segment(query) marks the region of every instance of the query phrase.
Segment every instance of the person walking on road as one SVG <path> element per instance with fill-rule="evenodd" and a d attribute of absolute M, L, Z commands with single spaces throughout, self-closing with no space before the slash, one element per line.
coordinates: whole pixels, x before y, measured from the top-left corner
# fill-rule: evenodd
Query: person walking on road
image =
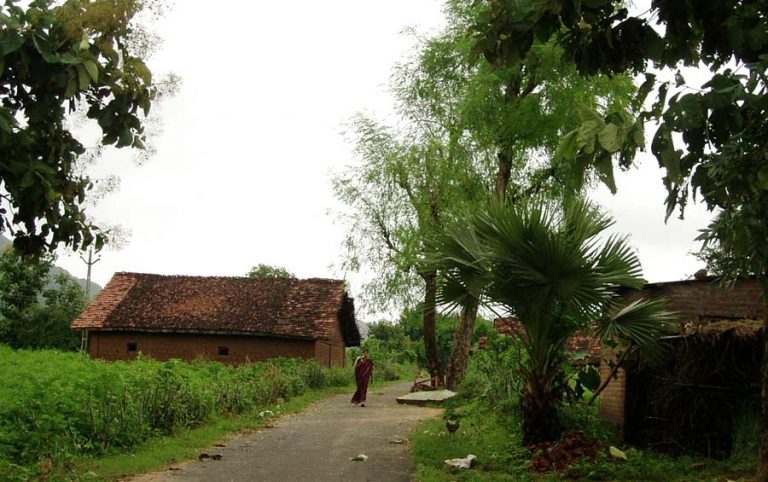
<path fill-rule="evenodd" d="M 368 350 L 364 350 L 361 356 L 356 359 L 354 366 L 357 389 L 352 398 L 351 402 L 364 408 L 367 395 L 368 384 L 373 382 L 374 361 L 369 356 Z"/>

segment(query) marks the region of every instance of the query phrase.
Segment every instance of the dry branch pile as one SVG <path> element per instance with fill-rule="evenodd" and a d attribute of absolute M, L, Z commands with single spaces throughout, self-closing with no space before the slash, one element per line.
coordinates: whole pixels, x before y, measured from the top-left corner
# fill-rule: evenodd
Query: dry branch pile
<path fill-rule="evenodd" d="M 551 470 L 561 470 L 578 461 L 585 459 L 591 461 L 596 460 L 600 453 L 608 453 L 608 446 L 593 439 L 580 430 L 574 429 L 564 436 L 562 441 L 547 442 L 529 446 L 528 448 L 533 454 L 530 464 L 531 471 L 544 472 Z"/>
<path fill-rule="evenodd" d="M 674 454 L 696 453 L 712 457 L 727 457 L 732 451 L 734 415 L 737 411 L 747 409 L 750 402 L 758 399 L 762 352 L 761 333 L 762 321 L 750 320 L 724 320 L 685 328 L 683 335 L 670 340 L 671 347 L 667 359 L 659 366 L 639 366 L 628 372 L 626 439 L 637 445 L 651 447 Z"/>

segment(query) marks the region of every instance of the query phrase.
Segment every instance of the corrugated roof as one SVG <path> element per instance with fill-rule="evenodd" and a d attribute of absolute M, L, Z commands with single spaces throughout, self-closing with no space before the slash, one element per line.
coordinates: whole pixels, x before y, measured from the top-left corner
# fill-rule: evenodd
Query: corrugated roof
<path fill-rule="evenodd" d="M 117 272 L 104 289 L 72 325 L 73 329 L 202 332 L 260 334 L 319 339 L 332 339 L 336 330 L 336 323 L 342 322 L 342 331 L 347 345 L 359 344 L 359 333 L 355 324 L 353 302 L 346 294 L 343 281 L 326 279 L 265 278 L 180 276 Z"/>

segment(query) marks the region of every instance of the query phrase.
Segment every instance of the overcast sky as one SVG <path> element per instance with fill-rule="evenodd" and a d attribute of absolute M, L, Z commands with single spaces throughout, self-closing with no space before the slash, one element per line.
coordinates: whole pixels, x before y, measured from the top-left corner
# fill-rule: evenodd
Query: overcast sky
<path fill-rule="evenodd" d="M 154 73 L 174 72 L 183 78 L 180 92 L 161 106 L 164 131 L 155 141 L 158 154 L 142 166 L 133 165 L 125 153 L 109 152 L 96 169 L 97 173 L 111 172 L 122 177 L 122 187 L 91 210 L 95 218 L 105 223 L 119 223 L 132 231 L 129 245 L 119 251 L 104 251 L 93 272 L 93 280 L 104 285 L 115 271 L 200 275 L 242 275 L 258 262 L 284 266 L 300 277 L 338 277 L 344 228 L 329 213 L 336 205 L 330 189 L 330 174 L 353 161 L 351 148 L 342 135 L 344 123 L 357 111 L 365 110 L 380 117 L 391 115 L 392 102 L 386 88 L 392 65 L 406 55 L 413 41 L 400 32 L 411 25 L 426 33 L 442 25 L 440 0 L 393 0 L 386 2 L 346 0 L 275 2 L 218 1 L 212 2 L 181 0 L 156 27 L 165 42 L 150 63 Z M 674 219 L 664 225 L 664 192 L 655 160 L 641 155 L 640 167 L 618 178 L 619 194 L 615 196 L 600 188 L 592 195 L 617 217 L 617 231 L 631 233 L 649 281 L 676 280 L 690 275 L 701 266 L 688 253 L 697 246 L 692 240 L 708 218 L 702 207 L 690 207 L 684 223 Z M 85 266 L 77 256 L 62 253 L 58 263 L 80 277 L 85 277 Z M 350 276 L 354 296 L 359 289 L 362 279 Z"/>

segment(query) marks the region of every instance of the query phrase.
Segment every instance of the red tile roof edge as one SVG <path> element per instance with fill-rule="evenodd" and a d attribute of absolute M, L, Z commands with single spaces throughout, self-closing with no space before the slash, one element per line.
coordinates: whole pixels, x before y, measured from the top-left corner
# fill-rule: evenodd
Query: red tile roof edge
<path fill-rule="evenodd" d="M 99 331 L 133 331 L 219 333 L 311 339 L 330 339 L 335 331 L 334 322 L 340 322 L 345 344 L 352 346 L 359 343 L 359 333 L 354 318 L 354 305 L 350 298 L 351 310 L 344 317 L 340 316 L 347 296 L 343 280 L 324 278 L 299 279 L 295 278 L 255 279 L 243 276 L 164 275 L 132 272 L 116 272 L 103 290 L 72 324 L 72 328 Z M 167 286 L 171 297 L 164 297 L 159 290 Z M 257 290 L 248 297 L 242 287 Z M 244 280 L 253 280 L 255 286 L 241 285 Z M 172 297 L 182 293 L 181 301 Z M 140 289 L 132 296 L 134 289 Z M 230 280 L 238 284 L 229 284 Z"/>

